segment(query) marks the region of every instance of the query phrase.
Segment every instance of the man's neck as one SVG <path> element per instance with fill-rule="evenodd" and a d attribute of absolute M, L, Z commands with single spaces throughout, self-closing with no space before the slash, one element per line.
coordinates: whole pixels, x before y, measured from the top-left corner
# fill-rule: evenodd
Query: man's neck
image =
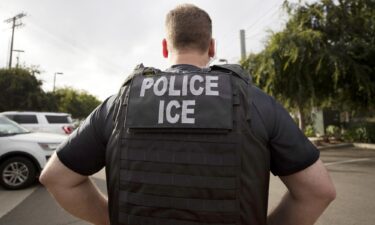
<path fill-rule="evenodd" d="M 196 66 L 202 68 L 207 67 L 208 62 L 209 64 L 209 57 L 208 59 L 207 55 L 203 55 L 195 53 L 181 53 L 179 54 L 171 54 L 169 60 L 169 61 L 171 65 L 182 64 L 187 64 Z"/>

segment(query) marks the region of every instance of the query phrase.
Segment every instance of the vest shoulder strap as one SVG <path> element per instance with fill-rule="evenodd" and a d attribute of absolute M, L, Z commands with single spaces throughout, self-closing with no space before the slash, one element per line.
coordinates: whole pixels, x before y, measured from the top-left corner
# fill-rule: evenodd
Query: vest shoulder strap
<path fill-rule="evenodd" d="M 251 88 L 252 84 L 252 78 L 250 74 L 239 65 L 237 64 L 224 64 L 222 65 L 216 65 L 210 66 L 211 70 L 217 71 L 228 72 L 238 77 L 246 83 L 247 85 L 246 89 L 248 90 L 246 91 L 247 97 L 247 101 L 245 102 L 246 106 L 246 117 L 249 124 L 250 126 L 251 122 L 251 117 L 250 108 L 252 104 Z"/>
<path fill-rule="evenodd" d="M 130 75 L 126 78 L 121 87 L 123 87 L 129 83 L 134 77 L 138 75 L 151 76 L 161 72 L 161 70 L 151 67 L 146 67 L 141 63 L 142 64 L 138 64 Z"/>
<path fill-rule="evenodd" d="M 218 71 L 229 72 L 237 76 L 243 80 L 248 84 L 251 84 L 252 82 L 252 78 L 250 74 L 239 65 L 237 64 L 225 64 L 221 65 L 214 65 L 210 67 L 212 69 L 210 70 Z"/>
<path fill-rule="evenodd" d="M 145 67 L 142 63 L 137 65 L 133 71 L 125 80 L 121 86 L 121 87 L 118 93 L 115 101 L 114 110 L 115 114 L 113 118 L 114 124 L 116 125 L 119 118 L 117 118 L 121 115 L 120 110 L 121 109 L 122 109 L 121 105 L 127 104 L 127 100 L 129 92 L 129 90 L 128 86 L 127 86 L 134 77 L 140 75 L 147 76 L 151 76 L 161 72 L 160 70 L 152 67 Z"/>

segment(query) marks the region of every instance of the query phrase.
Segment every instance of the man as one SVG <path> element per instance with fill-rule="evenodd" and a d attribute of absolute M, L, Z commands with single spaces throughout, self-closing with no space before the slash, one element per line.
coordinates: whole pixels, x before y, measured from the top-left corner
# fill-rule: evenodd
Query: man
<path fill-rule="evenodd" d="M 162 42 L 164 55 L 173 67 L 164 72 L 151 68 L 138 67 L 129 81 L 125 83 L 119 94 L 106 100 L 87 118 L 83 125 L 62 144 L 42 172 L 40 180 L 64 209 L 76 216 L 97 225 L 144 224 L 182 224 L 193 225 L 204 224 L 309 225 L 315 222 L 335 196 L 335 189 L 329 176 L 319 157 L 319 152 L 300 131 L 288 114 L 275 100 L 253 86 L 249 78 L 240 67 L 232 65 L 205 68 L 216 52 L 211 34 L 211 19 L 207 13 L 195 6 L 187 4 L 178 6 L 168 13 L 166 20 L 167 36 Z M 276 209 L 267 216 L 269 172 L 279 176 L 289 190 Z M 88 177 L 106 166 L 109 200 L 103 196 Z"/>

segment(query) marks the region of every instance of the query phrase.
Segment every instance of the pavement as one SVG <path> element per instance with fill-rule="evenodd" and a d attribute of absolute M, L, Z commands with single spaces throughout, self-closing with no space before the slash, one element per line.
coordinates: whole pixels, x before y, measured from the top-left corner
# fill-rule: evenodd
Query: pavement
<path fill-rule="evenodd" d="M 3 189 L 0 189 L 0 225 L 90 225 L 90 224 L 72 216 L 65 211 L 61 207 L 57 205 L 55 201 L 43 186 L 39 184 L 35 184 L 33 187 L 19 191 L 7 191 Z M 106 186 L 104 169 L 93 176 L 92 179 L 103 193 L 106 193 Z"/>
<path fill-rule="evenodd" d="M 375 225 L 375 151 L 356 147 L 347 147 L 345 148 L 332 148 L 321 151 L 321 158 L 328 169 L 337 189 L 337 198 L 329 207 L 321 217 L 316 224 L 319 225 Z M 56 204 L 45 188 L 38 184 L 30 188 L 20 191 L 6 191 L 0 188 L 0 225 L 89 225 L 89 224 L 71 216 Z M 270 189 L 269 211 L 271 211 L 279 202 L 287 189 L 277 177 L 271 176 Z M 102 192 L 106 194 L 104 171 L 101 171 L 92 178 Z"/>

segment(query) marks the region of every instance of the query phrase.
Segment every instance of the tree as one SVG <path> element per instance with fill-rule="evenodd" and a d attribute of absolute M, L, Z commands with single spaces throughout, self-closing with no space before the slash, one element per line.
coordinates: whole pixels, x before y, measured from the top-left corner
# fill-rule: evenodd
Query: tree
<path fill-rule="evenodd" d="M 328 50 L 335 66 L 333 73 L 332 79 L 335 86 L 335 96 L 340 105 L 344 105 L 348 108 L 354 108 L 369 109 L 374 107 L 375 103 L 375 29 L 375 2 L 372 0 L 358 0 L 354 1 L 346 0 L 341 0 L 336 4 L 331 0 L 326 0 L 319 4 L 314 4 L 323 12 L 322 16 L 316 17 L 316 29 L 325 34 L 328 44 Z"/>
<path fill-rule="evenodd" d="M 86 117 L 92 110 L 100 104 L 100 102 L 95 96 L 91 95 L 84 91 L 80 91 L 70 88 L 59 89 L 54 93 L 50 92 L 46 93 L 41 89 L 42 82 L 33 75 L 36 73 L 40 73 L 40 69 L 37 67 L 32 67 L 30 68 L 22 68 L 0 69 L 0 111 L 39 111 L 66 112 L 72 114 L 73 117 L 81 119 Z"/>
<path fill-rule="evenodd" d="M 26 69 L 22 68 L 14 68 L 10 69 L 0 69 L 0 111 L 21 110 L 42 110 L 45 106 L 44 102 L 45 98 L 43 90 L 41 88 L 42 82 L 39 80 Z"/>
<path fill-rule="evenodd" d="M 69 113 L 75 118 L 82 119 L 86 117 L 101 103 L 95 96 L 91 95 L 84 91 L 79 91 L 71 88 L 65 87 L 67 88 L 61 88 L 56 90 L 54 94 L 53 94 L 58 106 L 56 111 Z"/>
<path fill-rule="evenodd" d="M 285 0 L 284 6 L 290 17 L 283 31 L 271 34 L 264 51 L 256 55 L 251 55 L 241 64 L 253 74 L 255 82 L 262 88 L 289 106 L 298 110 L 300 117 L 300 128 L 304 128 L 305 112 L 314 106 L 344 106 L 370 108 L 374 106 L 375 84 L 374 68 L 375 46 L 375 19 L 374 2 L 369 0 L 350 1 L 346 0 L 339 0 L 337 4 L 331 0 L 323 0 L 311 4 L 303 3 L 292 4 Z"/>
<path fill-rule="evenodd" d="M 253 74 L 255 82 L 268 93 L 274 96 L 289 107 L 297 110 L 299 115 L 299 125 L 302 130 L 305 126 L 305 112 L 317 104 L 322 104 L 320 96 L 329 95 L 329 87 L 326 87 L 326 73 L 320 65 L 323 57 L 321 53 L 325 45 L 321 33 L 310 29 L 301 30 L 296 17 L 294 20 L 290 20 L 283 31 L 273 34 L 268 41 L 265 50 L 257 55 L 250 56 L 243 64 Z"/>

